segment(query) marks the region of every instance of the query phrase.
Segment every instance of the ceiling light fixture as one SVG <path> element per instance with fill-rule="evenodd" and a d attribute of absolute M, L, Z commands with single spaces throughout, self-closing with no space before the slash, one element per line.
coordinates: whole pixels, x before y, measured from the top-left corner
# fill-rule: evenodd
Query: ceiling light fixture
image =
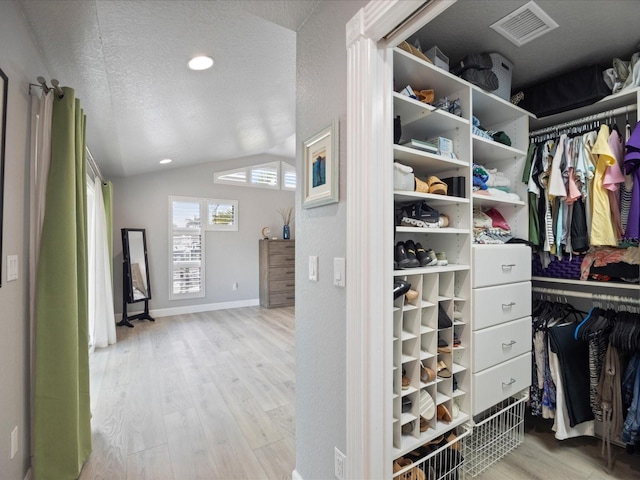
<path fill-rule="evenodd" d="M 195 70 L 205 70 L 211 67 L 214 62 L 212 58 L 208 56 L 197 56 L 188 61 L 188 65 L 190 69 Z"/>
<path fill-rule="evenodd" d="M 161 164 L 168 164 L 172 162 L 172 159 L 170 159 L 166 158 L 168 159 L 164 159 L 159 162 Z"/>

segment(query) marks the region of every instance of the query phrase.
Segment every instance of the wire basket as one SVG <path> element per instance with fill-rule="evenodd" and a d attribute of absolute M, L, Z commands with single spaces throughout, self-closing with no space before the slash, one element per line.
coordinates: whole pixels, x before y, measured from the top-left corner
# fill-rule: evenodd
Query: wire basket
<path fill-rule="evenodd" d="M 467 450 L 466 443 L 471 431 L 470 427 L 464 425 L 457 427 L 457 435 L 448 441 L 443 440 L 442 445 L 438 444 L 434 450 L 422 457 L 412 461 L 412 463 L 399 470 L 393 474 L 393 479 L 406 480 L 464 480 L 465 476 L 464 463 L 464 452 Z M 421 449 L 429 449 L 425 444 Z M 403 459 L 409 458 L 407 454 Z M 443 438 L 448 439 L 447 434 Z M 397 462 L 402 459 L 396 459 Z"/>
<path fill-rule="evenodd" d="M 463 453 L 465 458 L 464 469 L 471 477 L 475 477 L 500 460 L 520 445 L 524 439 L 524 423 L 525 403 L 528 398 L 528 390 L 526 389 L 507 399 L 479 415 L 482 420 L 477 420 L 472 434 L 464 445 Z"/>

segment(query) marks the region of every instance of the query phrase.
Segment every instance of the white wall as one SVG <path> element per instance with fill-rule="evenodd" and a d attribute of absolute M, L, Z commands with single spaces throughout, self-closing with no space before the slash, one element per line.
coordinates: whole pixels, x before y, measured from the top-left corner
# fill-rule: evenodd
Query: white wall
<path fill-rule="evenodd" d="M 50 78 L 50 73 L 45 65 L 17 6 L 13 1 L 0 1 L 0 68 L 8 76 L 9 82 L 5 161 L 3 235 L 1 267 L 2 286 L 0 290 L 0 386 L 0 477 L 4 480 L 23 479 L 28 469 L 30 453 L 30 441 L 29 374 L 30 364 L 28 304 L 28 229 L 28 179 L 30 124 L 30 98 L 28 92 L 28 84 L 35 81 L 38 74 Z M 6 283 L 6 256 L 15 253 L 19 256 L 19 280 Z M 19 450 L 14 459 L 10 461 L 10 433 L 16 425 L 19 429 Z"/>
<path fill-rule="evenodd" d="M 340 203 L 297 212 L 296 279 L 296 471 L 305 480 L 334 478 L 334 445 L 346 454 L 346 384 L 345 380 L 346 344 L 346 300 L 345 289 L 332 286 L 333 257 L 345 257 L 346 247 L 346 165 L 347 57 L 345 31 L 346 24 L 367 1 L 320 2 L 313 14 L 297 34 L 297 136 L 299 145 L 337 117 L 340 123 Z M 319 279 L 317 283 L 308 281 L 308 258 L 311 254 L 319 257 Z M 297 151 L 297 168 L 300 177 L 302 169 L 302 151 Z M 296 192 L 296 205 L 301 205 L 301 194 Z M 376 212 L 363 212 L 364 216 Z M 358 279 L 346 279 L 347 283 Z"/>
<path fill-rule="evenodd" d="M 258 243 L 262 227 L 269 226 L 273 236 L 282 237 L 282 220 L 277 210 L 294 205 L 294 192 L 217 184 L 213 182 L 214 172 L 250 165 L 288 159 L 266 155 L 262 155 L 221 162 L 209 163 L 190 167 L 170 168 L 165 171 L 112 179 L 114 187 L 114 212 L 113 223 L 115 311 L 122 312 L 122 255 L 121 228 L 146 228 L 152 298 L 148 306 L 152 310 L 255 300 L 259 298 L 258 281 Z M 215 198 L 238 200 L 239 228 L 237 232 L 205 232 L 206 278 L 206 297 L 184 300 L 169 300 L 169 249 L 168 196 Z M 127 306 L 129 313 L 140 309 L 135 304 Z M 238 290 L 232 291 L 233 282 L 238 282 Z M 292 239 L 296 236 L 295 223 L 292 227 Z"/>

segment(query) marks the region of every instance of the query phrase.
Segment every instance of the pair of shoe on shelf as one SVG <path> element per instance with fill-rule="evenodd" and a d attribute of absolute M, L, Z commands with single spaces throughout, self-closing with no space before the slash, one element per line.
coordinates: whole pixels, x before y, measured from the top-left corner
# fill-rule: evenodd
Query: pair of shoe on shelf
<path fill-rule="evenodd" d="M 493 61 L 489 53 L 483 52 L 478 53 L 472 53 L 465 56 L 461 62 L 450 70 L 453 74 L 459 76 L 470 83 L 490 92 L 497 90 L 499 87 L 499 79 L 492 70 L 493 66 Z"/>
<path fill-rule="evenodd" d="M 404 269 L 431 266 L 444 266 L 449 264 L 445 253 L 441 252 L 436 253 L 431 249 L 425 249 L 420 243 L 416 243 L 411 240 L 404 242 L 398 242 L 395 247 L 394 256 L 394 268 Z"/>
<path fill-rule="evenodd" d="M 434 175 L 428 177 L 426 181 L 421 180 L 417 177 L 414 177 L 415 181 L 415 192 L 434 194 L 443 195 L 447 195 L 448 189 L 448 185 L 436 176 Z"/>
<path fill-rule="evenodd" d="M 429 206 L 426 202 L 422 201 L 403 206 L 396 210 L 396 225 L 401 226 L 424 228 L 444 228 L 450 226 L 450 221 L 449 216 L 445 214 L 441 214 L 435 209 Z"/>

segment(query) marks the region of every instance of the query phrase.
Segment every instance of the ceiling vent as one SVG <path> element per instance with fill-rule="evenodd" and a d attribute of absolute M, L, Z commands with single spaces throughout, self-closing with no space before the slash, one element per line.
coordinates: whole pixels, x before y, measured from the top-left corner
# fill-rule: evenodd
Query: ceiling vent
<path fill-rule="evenodd" d="M 558 27 L 558 24 L 547 15 L 534 1 L 531 1 L 521 7 L 500 20 L 491 25 L 491 28 L 506 38 L 518 47 L 523 45 Z"/>

